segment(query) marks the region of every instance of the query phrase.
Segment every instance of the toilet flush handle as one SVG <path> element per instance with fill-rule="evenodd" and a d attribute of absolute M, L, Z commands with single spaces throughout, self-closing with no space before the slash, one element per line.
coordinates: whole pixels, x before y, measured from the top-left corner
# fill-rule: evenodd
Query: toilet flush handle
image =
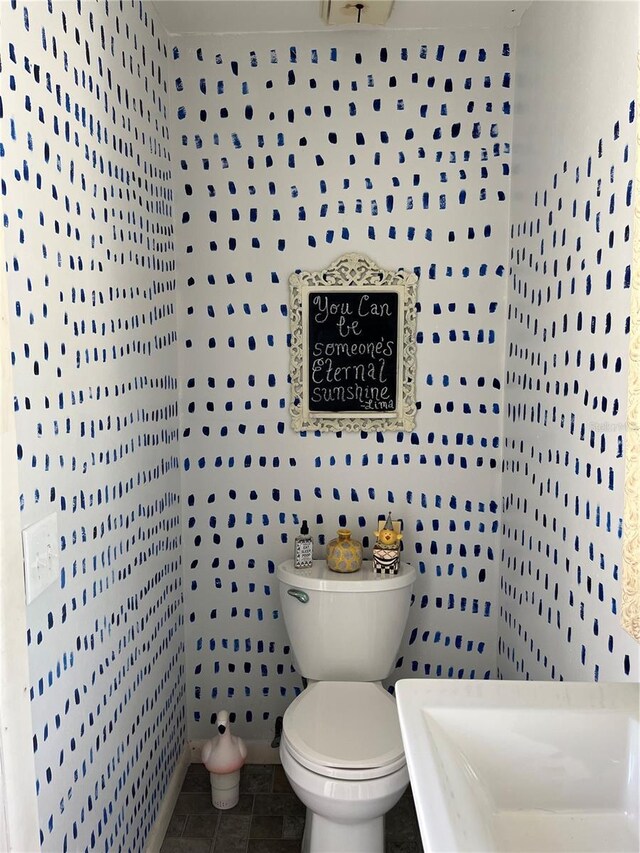
<path fill-rule="evenodd" d="M 308 603 L 309 599 L 309 595 L 304 591 L 299 589 L 291 588 L 287 590 L 289 595 L 295 598 L 303 604 Z"/>

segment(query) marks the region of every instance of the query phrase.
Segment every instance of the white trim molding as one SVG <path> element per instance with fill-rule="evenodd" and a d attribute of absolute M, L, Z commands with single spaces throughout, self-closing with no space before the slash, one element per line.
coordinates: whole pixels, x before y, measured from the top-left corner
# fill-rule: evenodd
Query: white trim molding
<path fill-rule="evenodd" d="M 244 740 L 247 750 L 247 755 L 245 760 L 245 764 L 280 764 L 279 751 L 277 747 L 272 747 L 269 741 L 257 740 L 245 740 Z M 191 759 L 191 763 L 202 763 L 201 754 L 203 745 L 206 741 L 202 739 L 190 741 Z"/>
<path fill-rule="evenodd" d="M 145 853 L 159 853 L 162 846 L 167 829 L 175 808 L 188 769 L 191 763 L 191 751 L 189 743 L 186 743 L 172 776 L 159 810 L 158 815 L 148 836 L 145 847 Z"/>
<path fill-rule="evenodd" d="M 640 191 L 640 124 L 637 125 L 635 188 L 633 223 L 633 245 L 631 291 L 627 428 L 625 450 L 624 546 L 623 551 L 621 625 L 631 636 L 640 642 Z M 640 52 L 638 58 L 638 80 L 640 86 Z"/>
<path fill-rule="evenodd" d="M 0 233 L 0 384 L 2 391 L 0 398 L 0 812 L 0 848 L 4 851 L 40 851 L 38 815 L 32 742 L 32 724 L 29 696 L 29 668 L 26 641 L 26 608 L 23 577 L 18 475 L 16 452 L 17 445 L 13 401 L 8 314 L 8 300 L 4 240 Z"/>

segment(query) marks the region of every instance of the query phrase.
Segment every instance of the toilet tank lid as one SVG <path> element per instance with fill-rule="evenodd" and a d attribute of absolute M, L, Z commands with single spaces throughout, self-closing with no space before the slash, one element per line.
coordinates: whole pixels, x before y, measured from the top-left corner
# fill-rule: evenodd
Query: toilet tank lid
<path fill-rule="evenodd" d="M 363 561 L 361 570 L 351 573 L 338 573 L 330 570 L 325 560 L 314 560 L 311 568 L 303 569 L 294 569 L 294 560 L 287 560 L 277 566 L 276 575 L 279 581 L 302 590 L 321 590 L 335 592 L 347 592 L 378 593 L 387 590 L 408 587 L 414 583 L 416 576 L 416 569 L 407 563 L 401 563 L 397 575 L 386 575 L 373 572 L 373 561 Z"/>

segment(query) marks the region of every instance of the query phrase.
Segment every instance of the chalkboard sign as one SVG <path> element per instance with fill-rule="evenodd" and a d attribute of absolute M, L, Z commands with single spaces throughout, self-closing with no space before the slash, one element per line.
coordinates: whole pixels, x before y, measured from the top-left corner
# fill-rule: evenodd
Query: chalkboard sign
<path fill-rule="evenodd" d="M 310 289 L 308 295 L 308 348 L 307 371 L 308 407 L 310 412 L 395 412 L 397 405 L 398 293 L 347 288 L 332 292 Z"/>
<path fill-rule="evenodd" d="M 415 417 L 415 340 L 417 275 L 405 270 L 390 271 L 379 268 L 367 256 L 349 253 L 341 257 L 330 267 L 319 272 L 294 273 L 290 278 L 292 425 L 297 430 L 386 430 L 413 429 Z"/>

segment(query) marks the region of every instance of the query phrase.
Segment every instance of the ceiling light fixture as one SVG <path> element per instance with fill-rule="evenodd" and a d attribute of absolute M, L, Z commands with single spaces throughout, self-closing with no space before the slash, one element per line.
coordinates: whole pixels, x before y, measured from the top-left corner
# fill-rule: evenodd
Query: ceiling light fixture
<path fill-rule="evenodd" d="M 326 23 L 332 25 L 355 25 L 366 24 L 382 26 L 387 22 L 394 4 L 392 0 L 358 0 L 358 2 L 346 2 L 342 0 L 321 0 L 321 16 Z"/>

